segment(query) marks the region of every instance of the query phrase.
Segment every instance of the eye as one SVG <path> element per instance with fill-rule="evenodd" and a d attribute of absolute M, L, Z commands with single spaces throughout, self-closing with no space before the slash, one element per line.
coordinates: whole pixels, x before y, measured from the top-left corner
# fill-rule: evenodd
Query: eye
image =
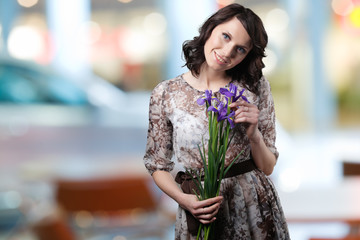
<path fill-rule="evenodd" d="M 224 33 L 222 34 L 223 36 L 223 38 L 227 40 L 231 38 L 230 37 L 228 34 Z"/>
<path fill-rule="evenodd" d="M 243 54 L 247 52 L 246 51 L 243 47 L 238 47 L 237 49 L 237 53 L 238 52 Z"/>

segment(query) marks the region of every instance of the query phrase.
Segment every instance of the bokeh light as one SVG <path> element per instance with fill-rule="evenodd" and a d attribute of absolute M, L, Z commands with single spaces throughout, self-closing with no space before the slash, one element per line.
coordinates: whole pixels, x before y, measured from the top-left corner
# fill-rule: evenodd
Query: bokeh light
<path fill-rule="evenodd" d="M 351 23 L 355 26 L 353 27 L 360 28 L 360 6 L 356 6 L 358 7 L 354 7 L 354 8 L 351 12 L 349 16 L 350 18 Z"/>
<path fill-rule="evenodd" d="M 140 63 L 145 61 L 148 49 L 149 49 L 149 42 L 146 35 L 143 31 L 139 30 L 133 30 L 131 29 L 124 40 L 119 40 L 119 45 L 122 46 L 129 60 L 134 63 Z"/>
<path fill-rule="evenodd" d="M 124 3 L 129 3 L 133 1 L 131 0 L 118 0 L 119 2 Z"/>
<path fill-rule="evenodd" d="M 149 14 L 145 17 L 143 24 L 143 26 L 146 32 L 147 33 L 151 35 L 158 36 L 165 33 L 167 24 L 165 17 L 162 14 L 154 12 Z"/>
<path fill-rule="evenodd" d="M 289 17 L 285 10 L 278 8 L 274 8 L 268 12 L 265 19 L 266 29 L 269 31 L 277 32 L 281 32 L 286 30 L 289 24 Z"/>
<path fill-rule="evenodd" d="M 360 35 L 360 5 L 356 6 L 354 6 L 349 14 L 345 16 L 341 16 L 341 24 L 344 30 L 349 33 L 355 35 Z"/>
<path fill-rule="evenodd" d="M 235 2 L 235 0 L 216 0 L 217 3 L 221 6 L 226 6 Z"/>
<path fill-rule="evenodd" d="M 288 168 L 281 172 L 281 173 L 279 177 L 279 186 L 282 191 L 287 192 L 293 192 L 299 189 L 300 186 L 302 181 L 302 177 L 300 172 L 299 169 L 293 168 Z"/>
<path fill-rule="evenodd" d="M 3 200 L 6 207 L 12 209 L 18 208 L 21 204 L 22 201 L 20 193 L 14 190 L 12 190 L 4 193 Z"/>
<path fill-rule="evenodd" d="M 18 4 L 23 7 L 29 8 L 35 6 L 38 2 L 38 0 L 17 0 Z"/>
<path fill-rule="evenodd" d="M 91 226 L 92 226 L 93 222 L 94 222 L 94 218 L 90 212 L 86 211 L 80 211 L 75 214 L 75 221 L 76 225 L 80 227 L 81 228 L 87 228 Z"/>
<path fill-rule="evenodd" d="M 101 38 L 102 32 L 100 25 L 96 22 L 92 21 L 88 21 L 88 22 L 83 23 L 78 33 L 78 40 L 79 38 L 81 42 L 88 45 L 94 44 L 96 42 Z"/>
<path fill-rule="evenodd" d="M 38 57 L 43 54 L 45 43 L 40 32 L 36 29 L 32 27 L 24 26 L 19 26 L 14 28 L 10 33 L 8 41 L 8 48 L 10 55 L 16 58 L 21 59 L 28 60 L 32 60 Z"/>
<path fill-rule="evenodd" d="M 159 13 L 153 12 L 143 17 L 141 16 L 131 19 L 130 23 L 128 28 L 124 28 L 118 36 L 118 45 L 121 53 L 124 58 L 128 63 L 135 64 L 143 63 L 147 61 L 157 61 L 166 49 L 167 44 L 164 35 L 166 30 L 167 24 L 164 16 Z"/>
<path fill-rule="evenodd" d="M 345 32 L 349 33 L 353 35 L 360 35 L 360 1 L 352 0 L 333 0 L 332 3 L 332 9 L 337 16 L 337 18 Z"/>
<path fill-rule="evenodd" d="M 288 15 L 286 11 L 282 9 L 278 8 L 272 8 L 266 15 L 264 19 L 264 24 L 265 28 L 267 31 L 269 39 L 269 43 L 275 46 L 279 49 L 283 49 L 287 46 L 288 38 L 288 34 L 285 33 L 288 29 L 290 20 Z"/>
<path fill-rule="evenodd" d="M 352 0 L 333 0 L 331 5 L 334 12 L 339 15 L 341 16 L 345 16 L 349 14 L 354 6 Z"/>

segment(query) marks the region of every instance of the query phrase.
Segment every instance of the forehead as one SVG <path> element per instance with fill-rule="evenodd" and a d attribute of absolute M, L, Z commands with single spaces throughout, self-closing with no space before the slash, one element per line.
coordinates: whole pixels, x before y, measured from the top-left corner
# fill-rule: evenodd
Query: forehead
<path fill-rule="evenodd" d="M 233 40 L 235 41 L 239 41 L 242 43 L 240 44 L 249 43 L 250 45 L 251 39 L 245 28 L 241 22 L 235 17 L 233 17 L 233 18 L 221 24 L 220 24 L 214 28 L 214 31 L 224 31 L 227 33 L 231 34 Z"/>

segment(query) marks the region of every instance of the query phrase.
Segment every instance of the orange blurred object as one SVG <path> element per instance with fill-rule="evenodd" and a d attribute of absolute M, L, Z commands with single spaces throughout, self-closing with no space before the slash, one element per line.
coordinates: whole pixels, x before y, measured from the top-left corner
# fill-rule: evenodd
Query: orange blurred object
<path fill-rule="evenodd" d="M 38 238 L 40 240 L 75 240 L 76 238 L 74 233 L 65 220 L 58 218 L 60 219 L 44 219 L 40 222 L 33 226 L 32 230 Z"/>
<path fill-rule="evenodd" d="M 155 210 L 156 204 L 153 194 L 150 191 L 148 184 L 148 178 L 142 176 L 138 177 L 131 177 L 111 179 L 79 180 L 58 180 L 55 184 L 57 188 L 56 193 L 56 200 L 63 209 L 68 212 L 84 211 L 95 212 L 109 212 L 130 211 L 134 209 L 141 209 L 147 211 Z"/>

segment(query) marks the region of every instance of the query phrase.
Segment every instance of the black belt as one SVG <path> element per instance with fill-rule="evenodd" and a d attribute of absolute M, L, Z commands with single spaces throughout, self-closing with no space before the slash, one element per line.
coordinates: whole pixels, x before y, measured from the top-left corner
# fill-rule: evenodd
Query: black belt
<path fill-rule="evenodd" d="M 257 168 L 252 158 L 245 160 L 245 161 L 233 164 L 224 177 L 225 178 L 227 178 L 243 174 L 251 171 L 256 169 Z"/>
<path fill-rule="evenodd" d="M 238 163 L 234 163 L 223 178 L 227 178 L 243 174 L 251 171 L 256 169 L 257 168 L 252 158 L 249 159 Z M 184 193 L 190 194 L 194 194 L 193 190 L 195 190 L 199 195 L 199 190 L 198 190 L 196 185 L 193 180 L 193 176 L 188 176 L 190 175 L 182 171 L 179 171 L 176 176 L 175 180 L 181 187 Z M 199 226 L 199 222 L 190 212 L 186 210 L 186 216 L 187 220 L 188 230 L 192 235 L 197 235 L 198 230 Z M 201 178 L 202 178 L 203 181 L 203 175 Z"/>

